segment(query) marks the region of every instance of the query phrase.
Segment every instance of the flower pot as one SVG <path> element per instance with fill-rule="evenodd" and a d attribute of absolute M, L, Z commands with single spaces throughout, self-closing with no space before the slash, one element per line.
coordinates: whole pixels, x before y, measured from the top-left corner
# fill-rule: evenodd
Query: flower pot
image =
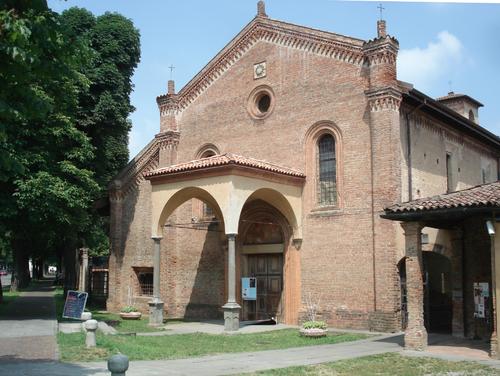
<path fill-rule="evenodd" d="M 300 335 L 305 337 L 316 338 L 323 337 L 327 335 L 328 331 L 327 329 L 313 328 L 307 329 L 301 328 L 300 331 Z"/>
<path fill-rule="evenodd" d="M 141 312 L 120 312 L 120 317 L 125 320 L 136 320 L 141 318 Z"/>

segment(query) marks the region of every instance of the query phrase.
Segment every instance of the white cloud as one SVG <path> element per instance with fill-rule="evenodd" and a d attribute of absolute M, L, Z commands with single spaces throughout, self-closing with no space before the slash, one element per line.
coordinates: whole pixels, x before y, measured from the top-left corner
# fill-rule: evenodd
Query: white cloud
<path fill-rule="evenodd" d="M 432 91 L 434 85 L 445 82 L 446 83 L 453 78 L 454 74 L 460 68 L 460 64 L 465 62 L 464 49 L 460 40 L 455 36 L 447 31 L 441 31 L 437 36 L 437 40 L 429 43 L 426 48 L 421 48 L 403 49 L 399 52 L 398 59 L 398 79 L 412 83 L 418 90 L 425 91 Z"/>

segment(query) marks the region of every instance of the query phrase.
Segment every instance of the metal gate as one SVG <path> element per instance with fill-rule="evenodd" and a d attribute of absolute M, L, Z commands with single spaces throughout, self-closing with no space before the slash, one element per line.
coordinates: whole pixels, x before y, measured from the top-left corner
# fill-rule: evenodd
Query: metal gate
<path fill-rule="evenodd" d="M 89 276 L 89 299 L 92 304 L 98 307 L 106 308 L 106 301 L 108 297 L 109 285 L 109 280 L 108 257 L 93 257 L 90 259 Z"/>

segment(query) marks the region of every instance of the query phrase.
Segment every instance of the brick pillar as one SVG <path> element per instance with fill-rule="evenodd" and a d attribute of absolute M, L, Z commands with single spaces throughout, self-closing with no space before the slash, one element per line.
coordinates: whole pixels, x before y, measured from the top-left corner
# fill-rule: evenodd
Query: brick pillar
<path fill-rule="evenodd" d="M 495 234 L 490 235 L 491 247 L 491 260 L 492 264 L 491 269 L 492 291 L 491 291 L 493 310 L 493 329 L 490 341 L 490 356 L 496 359 L 500 359 L 500 351 L 497 333 L 497 325 L 500 320 L 499 316 L 500 314 L 500 308 L 498 304 L 498 297 L 500 285 L 500 273 L 498 272 L 500 269 L 500 223 L 495 223 Z"/>
<path fill-rule="evenodd" d="M 418 222 L 408 222 L 401 224 L 404 230 L 405 234 L 406 268 L 407 298 L 408 322 L 404 337 L 405 349 L 423 351 L 427 346 L 427 332 L 424 325 L 424 314 L 423 307 L 424 295 L 422 274 L 423 270 L 422 256 L 421 235 L 422 224 Z"/>
<path fill-rule="evenodd" d="M 452 291 L 452 335 L 455 337 L 464 337 L 464 323 L 463 272 L 463 231 L 460 229 L 451 230 L 451 244 L 452 248 L 451 265 Z"/>

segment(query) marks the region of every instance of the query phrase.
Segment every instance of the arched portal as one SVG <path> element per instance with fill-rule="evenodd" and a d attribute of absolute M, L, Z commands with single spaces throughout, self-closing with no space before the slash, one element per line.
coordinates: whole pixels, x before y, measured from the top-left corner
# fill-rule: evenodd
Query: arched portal
<path fill-rule="evenodd" d="M 249 277 L 256 278 L 256 283 L 257 290 L 255 300 L 246 300 L 240 295 L 243 320 L 264 320 L 273 318 L 280 322 L 296 324 L 298 308 L 297 304 L 300 300 L 299 271 L 299 261 L 297 249 L 292 245 L 293 227 L 283 213 L 270 203 L 258 198 L 259 193 L 247 201 L 240 215 L 237 266 L 238 264 L 238 273 L 242 278 Z M 237 289 L 241 291 L 241 280 Z"/>

